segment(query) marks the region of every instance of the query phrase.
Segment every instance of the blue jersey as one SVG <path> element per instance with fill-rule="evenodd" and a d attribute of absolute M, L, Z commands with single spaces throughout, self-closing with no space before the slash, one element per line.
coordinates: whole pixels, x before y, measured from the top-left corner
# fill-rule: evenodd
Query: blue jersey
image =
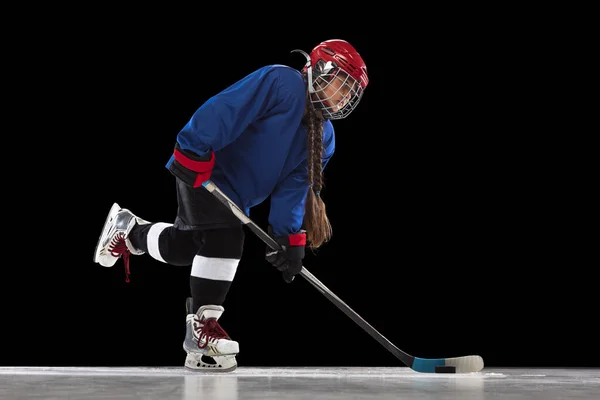
<path fill-rule="evenodd" d="M 304 214 L 304 207 L 308 191 L 307 138 L 308 130 L 301 122 L 305 110 L 307 85 L 300 71 L 284 65 L 269 65 L 255 71 L 209 99 L 197 109 L 188 122 L 178 134 L 176 139 L 181 148 L 202 155 L 214 151 L 216 162 L 210 179 L 249 216 L 250 209 L 270 197 L 269 223 L 275 236 L 297 233 L 301 230 Z M 335 145 L 334 129 L 330 121 L 325 120 L 323 132 L 323 169 L 334 153 Z M 171 156 L 167 169 L 175 157 Z"/>

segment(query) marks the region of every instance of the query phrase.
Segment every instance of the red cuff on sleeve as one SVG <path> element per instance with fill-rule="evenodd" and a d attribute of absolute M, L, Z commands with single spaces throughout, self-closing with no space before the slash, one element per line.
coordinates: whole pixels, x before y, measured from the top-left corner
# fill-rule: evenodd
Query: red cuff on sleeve
<path fill-rule="evenodd" d="M 211 159 L 208 161 L 196 161 L 189 158 L 175 148 L 174 153 L 174 158 L 182 165 L 186 168 L 195 172 L 201 173 L 210 171 L 213 169 L 215 161 L 215 157 L 213 152 L 211 152 Z"/>
<path fill-rule="evenodd" d="M 306 233 L 296 233 L 298 234 L 293 234 L 289 235 L 289 240 L 290 246 L 305 246 L 306 244 Z"/>

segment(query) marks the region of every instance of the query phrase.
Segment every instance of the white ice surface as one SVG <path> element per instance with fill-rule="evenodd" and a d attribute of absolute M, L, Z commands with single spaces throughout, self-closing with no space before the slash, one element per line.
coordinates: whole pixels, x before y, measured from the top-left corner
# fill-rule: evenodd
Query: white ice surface
<path fill-rule="evenodd" d="M 430 374 L 418 373 L 404 367 L 361 368 L 357 367 L 305 368 L 240 368 L 230 373 L 201 373 L 178 367 L 152 368 L 134 367 L 0 367 L 0 400 L 33 399 L 53 400 L 58 399 L 121 399 L 196 400 L 200 399 L 221 400 L 271 399 L 284 400 L 292 399 L 325 400 L 375 399 L 382 400 L 400 399 L 404 400 L 421 399 L 545 399 L 600 399 L 600 369 L 551 369 L 485 368 L 481 372 L 466 374 Z"/>

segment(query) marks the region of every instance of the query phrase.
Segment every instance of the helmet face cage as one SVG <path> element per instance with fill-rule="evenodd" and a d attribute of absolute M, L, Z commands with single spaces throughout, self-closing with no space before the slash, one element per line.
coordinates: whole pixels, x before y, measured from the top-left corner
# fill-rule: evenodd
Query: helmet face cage
<path fill-rule="evenodd" d="M 309 84 L 310 99 L 313 105 L 322 112 L 324 118 L 331 120 L 344 119 L 356 108 L 362 97 L 364 89 L 358 81 L 337 65 L 337 63 L 320 59 L 316 64 L 309 75 L 312 81 L 312 85 Z"/>

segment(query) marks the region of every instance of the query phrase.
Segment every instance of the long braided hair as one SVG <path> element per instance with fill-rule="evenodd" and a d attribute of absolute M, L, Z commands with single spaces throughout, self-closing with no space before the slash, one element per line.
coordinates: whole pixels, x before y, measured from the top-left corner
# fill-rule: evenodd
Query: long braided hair
<path fill-rule="evenodd" d="M 309 98 L 307 92 L 306 112 L 303 118 L 303 123 L 307 126 L 308 134 L 308 179 L 309 189 L 305 205 L 304 225 L 307 235 L 307 244 L 309 248 L 314 249 L 318 248 L 332 237 L 332 228 L 326 212 L 326 207 L 320 195 L 320 193 L 324 185 L 322 160 L 323 148 L 323 123 L 324 119 L 320 111 L 316 110 Z"/>

